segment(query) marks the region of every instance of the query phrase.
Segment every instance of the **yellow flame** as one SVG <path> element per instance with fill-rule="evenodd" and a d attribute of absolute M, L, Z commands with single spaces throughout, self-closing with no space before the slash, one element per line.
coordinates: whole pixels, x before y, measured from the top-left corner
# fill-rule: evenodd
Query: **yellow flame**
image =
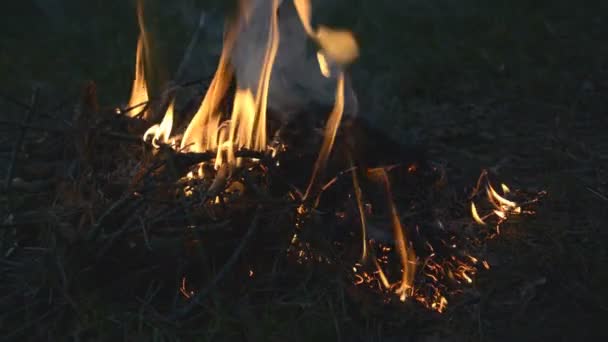
<path fill-rule="evenodd" d="M 224 132 L 220 124 L 221 115 L 217 111 L 220 102 L 227 90 L 233 73 L 232 68 L 229 63 L 229 57 L 236 41 L 237 25 L 232 26 L 228 32 L 224 45 L 216 73 L 199 109 L 187 128 L 181 143 L 181 147 L 194 152 L 211 151 L 217 149 L 216 168 L 225 161 L 232 165 L 238 162 L 235 157 L 235 152 L 242 148 L 259 151 L 265 150 L 267 146 L 266 117 L 268 92 L 272 70 L 278 49 L 279 41 L 279 33 L 277 12 L 279 4 L 278 0 L 273 0 L 270 18 L 271 24 L 269 29 L 266 49 L 257 89 L 254 97 L 251 89 L 237 89 L 235 96 L 228 132 Z M 242 0 L 241 5 L 241 15 L 243 20 L 247 21 L 248 3 Z"/>
<path fill-rule="evenodd" d="M 507 195 L 510 191 L 509 187 L 506 184 L 502 183 L 501 186 L 503 193 L 503 194 Z"/>
<path fill-rule="evenodd" d="M 229 86 L 233 74 L 233 70 L 229 63 L 230 55 L 233 48 L 236 37 L 236 28 L 231 26 L 228 30 L 223 46 L 222 51 L 216 72 L 197 112 L 192 119 L 187 127 L 181 142 L 181 148 L 193 152 L 203 152 L 215 150 L 218 146 L 218 133 L 221 116 L 217 111 L 221 100 L 225 95 Z"/>
<path fill-rule="evenodd" d="M 496 204 L 501 204 L 499 205 L 497 205 L 497 209 L 500 209 L 500 206 L 501 205 L 503 205 L 511 209 L 517 207 L 517 203 L 508 200 L 498 194 L 491 185 L 492 184 L 488 184 L 488 196 L 491 201 L 496 205 Z"/>
<path fill-rule="evenodd" d="M 431 307 L 440 313 L 443 313 L 447 307 L 448 302 L 446 298 L 442 296 L 441 296 L 437 302 L 432 303 Z"/>
<path fill-rule="evenodd" d="M 381 282 L 385 289 L 389 289 L 391 286 L 390 282 L 389 282 L 387 277 L 381 267 L 376 258 L 373 258 L 374 264 L 375 265 L 377 270 L 377 274 L 379 275 Z"/>
<path fill-rule="evenodd" d="M 319 65 L 321 73 L 324 77 L 329 78 L 331 75 L 331 71 L 330 71 L 328 63 L 322 51 L 318 51 L 317 54 L 317 58 Z"/>
<path fill-rule="evenodd" d="M 145 69 L 143 60 L 144 42 L 143 34 L 140 34 L 137 44 L 136 52 L 135 73 L 130 99 L 128 103 L 128 108 L 133 108 L 137 106 L 137 108 L 131 109 L 127 115 L 132 117 L 140 113 L 148 99 L 149 101 L 145 75 Z M 147 110 L 142 116 L 146 118 Z"/>
<path fill-rule="evenodd" d="M 476 207 L 474 203 L 472 201 L 471 203 L 471 213 L 473 218 L 478 224 L 483 225 L 487 225 L 479 215 Z"/>
<path fill-rule="evenodd" d="M 324 134 L 324 140 L 318 157 L 315 163 L 310 181 L 308 187 L 304 196 L 304 200 L 308 199 L 311 194 L 316 191 L 317 183 L 317 178 L 320 172 L 324 169 L 333 146 L 339 125 L 342 117 L 344 106 L 344 76 L 341 71 L 338 76 L 334 108 L 330 114 L 325 127 Z"/>
<path fill-rule="evenodd" d="M 159 147 L 158 142 L 165 143 L 169 142 L 170 137 L 172 129 L 174 112 L 174 101 L 172 101 L 167 110 L 163 119 L 160 124 L 156 124 L 152 126 L 144 133 L 143 140 L 147 141 L 150 136 L 152 136 L 152 145 L 157 148 Z"/>
<path fill-rule="evenodd" d="M 388 204 L 390 210 L 392 223 L 397 250 L 401 259 L 402 269 L 402 280 L 395 292 L 395 293 L 399 295 L 401 301 L 405 301 L 407 297 L 413 294 L 413 284 L 416 267 L 416 256 L 411 244 L 408 249 L 408 243 L 405 232 L 400 220 L 393 198 L 388 174 L 384 170 L 383 177 Z"/>
<path fill-rule="evenodd" d="M 230 163 L 234 163 L 234 147 L 236 144 L 236 149 L 252 147 L 249 138 L 253 130 L 255 115 L 255 101 L 253 95 L 249 89 L 245 90 L 238 89 L 236 92 L 231 119 L 229 139 L 227 142 L 228 150 L 228 160 Z"/>

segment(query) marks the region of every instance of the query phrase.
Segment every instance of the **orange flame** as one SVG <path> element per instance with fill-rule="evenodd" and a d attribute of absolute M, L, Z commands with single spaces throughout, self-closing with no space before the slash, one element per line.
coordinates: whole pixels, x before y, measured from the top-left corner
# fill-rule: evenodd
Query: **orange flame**
<path fill-rule="evenodd" d="M 225 39 L 217 70 L 197 112 L 187 127 L 181 142 L 181 149 L 187 150 L 193 152 L 203 152 L 215 150 L 218 146 L 218 132 L 221 116 L 217 109 L 229 86 L 233 71 L 229 63 L 229 57 L 236 38 L 236 29 L 233 27 L 229 29 Z"/>
<path fill-rule="evenodd" d="M 216 167 L 226 160 L 232 165 L 238 162 L 234 156 L 236 150 L 243 148 L 259 151 L 265 150 L 267 146 L 266 119 L 267 99 L 272 69 L 279 45 L 279 35 L 277 11 L 279 4 L 278 0 L 273 0 L 270 16 L 271 24 L 269 29 L 266 50 L 258 84 L 254 98 L 251 89 L 237 89 L 230 121 L 228 133 L 222 131 L 220 124 L 221 115 L 217 110 L 220 102 L 227 90 L 234 70 L 229 63 L 229 57 L 235 43 L 237 35 L 237 25 L 233 25 L 229 30 L 224 44 L 217 71 L 199 109 L 188 126 L 181 142 L 181 147 L 189 151 L 200 152 L 217 150 Z M 241 2 L 241 9 L 242 15 L 245 22 L 247 18 L 247 2 Z"/>
<path fill-rule="evenodd" d="M 411 244 L 408 249 L 408 244 L 404 230 L 399 217 L 397 211 L 393 198 L 388 174 L 384 170 L 383 175 L 383 179 L 387 196 L 387 201 L 390 209 L 392 222 L 397 250 L 401 259 L 402 267 L 402 279 L 399 285 L 395 291 L 395 293 L 399 295 L 401 301 L 405 301 L 407 297 L 413 294 L 414 289 L 413 284 L 416 268 L 416 256 Z"/>
<path fill-rule="evenodd" d="M 142 110 L 136 110 L 149 101 L 148 94 L 145 75 L 145 69 L 143 60 L 144 42 L 143 34 L 140 34 L 138 39 L 136 52 L 135 75 L 132 87 L 131 96 L 128 104 L 128 108 L 131 109 L 127 114 L 132 117 L 140 113 Z M 147 111 L 145 111 L 142 117 L 146 118 Z"/>
<path fill-rule="evenodd" d="M 324 131 L 324 140 L 318 157 L 315 163 L 310 181 L 308 187 L 304 196 L 304 200 L 308 199 L 311 194 L 316 191 L 317 183 L 317 178 L 321 172 L 325 167 L 334 143 L 337 132 L 342 116 L 344 108 L 344 76 L 342 72 L 339 73 L 338 78 L 334 108 L 330 114 Z"/>

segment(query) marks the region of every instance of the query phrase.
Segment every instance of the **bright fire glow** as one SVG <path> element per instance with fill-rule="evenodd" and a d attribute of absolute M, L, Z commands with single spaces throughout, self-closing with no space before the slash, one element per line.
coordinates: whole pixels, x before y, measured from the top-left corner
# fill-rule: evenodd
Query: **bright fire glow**
<path fill-rule="evenodd" d="M 325 127 L 323 143 L 317 159 L 314 166 L 312 175 L 306 192 L 304 196 L 304 200 L 308 199 L 312 194 L 317 192 L 318 183 L 317 179 L 320 173 L 325 167 L 334 143 L 338 128 L 343 114 L 344 104 L 344 76 L 342 72 L 338 76 L 338 83 L 336 89 L 336 94 L 334 108 L 330 114 Z"/>
<path fill-rule="evenodd" d="M 143 34 L 140 34 L 137 44 L 135 68 L 135 76 L 132 87 L 131 96 L 128 105 L 129 110 L 128 115 L 132 117 L 139 114 L 148 101 L 148 92 L 146 83 L 144 62 L 143 59 L 144 43 Z M 147 111 L 145 111 L 142 117 L 146 118 Z"/>
<path fill-rule="evenodd" d="M 147 141 L 150 136 L 152 136 L 152 145 L 157 148 L 160 147 L 159 143 L 168 143 L 172 128 L 173 124 L 174 108 L 174 102 L 171 102 L 160 125 L 156 124 L 152 126 L 144 133 L 143 140 Z"/>
<path fill-rule="evenodd" d="M 320 70 L 322 75 L 327 78 L 331 77 L 331 72 L 326 58 L 322 51 L 318 51 L 317 54 L 317 59 L 319 64 Z"/>
<path fill-rule="evenodd" d="M 475 203 L 471 202 L 471 213 L 473 218 L 478 224 L 482 225 L 486 225 L 485 221 L 479 216 Z"/>
<path fill-rule="evenodd" d="M 401 301 L 405 301 L 406 298 L 412 295 L 414 291 L 413 284 L 416 268 L 416 256 L 414 250 L 410 244 L 408 247 L 408 242 L 406 238 L 405 232 L 400 220 L 393 198 L 388 174 L 384 170 L 383 179 L 392 221 L 395 243 L 401 260 L 402 268 L 402 277 L 401 281 L 397 286 L 395 292 L 399 296 Z"/>
<path fill-rule="evenodd" d="M 494 188 L 491 184 L 488 178 L 488 173 L 484 169 L 478 181 L 475 192 L 476 194 L 482 185 L 482 181 L 486 181 L 485 192 L 487 200 L 492 206 L 490 213 L 480 217 L 476 204 L 471 201 L 471 214 L 475 222 L 481 225 L 486 225 L 487 219 L 492 216 L 494 216 L 498 218 L 497 232 L 500 232 L 499 227 L 500 223 L 505 221 L 512 215 L 518 215 L 522 213 L 522 209 L 521 205 L 504 197 L 505 196 L 511 193 L 511 191 L 507 185 L 503 183 L 501 185 L 501 189 L 504 195 L 501 196 Z"/>

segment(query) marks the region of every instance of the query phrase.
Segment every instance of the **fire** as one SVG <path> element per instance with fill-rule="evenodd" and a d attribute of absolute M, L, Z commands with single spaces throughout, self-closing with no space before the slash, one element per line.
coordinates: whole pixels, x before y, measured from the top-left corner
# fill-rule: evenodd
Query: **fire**
<path fill-rule="evenodd" d="M 322 51 L 318 51 L 320 52 L 317 52 L 317 59 L 319 64 L 320 70 L 322 75 L 327 78 L 331 77 L 331 71 L 330 71 L 328 62 L 325 56 Z"/>
<path fill-rule="evenodd" d="M 324 132 L 324 138 L 319 155 L 315 163 L 308 187 L 304 196 L 305 200 L 311 197 L 310 195 L 316 194 L 318 185 L 317 179 L 320 173 L 325 167 L 334 143 L 337 132 L 342 116 L 344 108 L 344 76 L 342 72 L 338 76 L 338 82 L 336 90 L 336 98 L 333 110 L 329 115 Z"/>
<path fill-rule="evenodd" d="M 402 269 L 402 278 L 400 283 L 395 291 L 395 293 L 399 295 L 401 301 L 406 301 L 404 300 L 414 292 L 413 284 L 416 267 L 416 256 L 412 246 L 408 244 L 403 226 L 402 225 L 395 206 L 389 180 L 388 175 L 385 170 L 382 175 L 390 211 L 396 246 L 401 259 Z"/>
<path fill-rule="evenodd" d="M 128 115 L 132 117 L 137 116 L 143 113 L 143 118 L 147 118 L 147 110 L 144 110 L 149 100 L 148 91 L 146 81 L 145 65 L 149 62 L 149 46 L 147 38 L 147 35 L 144 24 L 143 7 L 142 0 L 137 1 L 137 14 L 138 24 L 140 32 L 137 43 L 135 67 L 135 74 L 130 99 L 128 103 Z"/>
<path fill-rule="evenodd" d="M 152 126 L 144 133 L 143 140 L 147 141 L 150 136 L 152 136 L 151 142 L 154 147 L 158 148 L 160 147 L 159 143 L 168 143 L 172 128 L 173 123 L 174 107 L 174 102 L 171 102 L 163 119 L 160 125 L 156 124 Z"/>
<path fill-rule="evenodd" d="M 498 217 L 497 231 L 499 231 L 499 225 L 513 215 L 517 215 L 522 214 L 522 206 L 516 202 L 508 199 L 504 197 L 511 193 L 510 189 L 506 184 L 502 183 L 501 188 L 503 195 L 500 195 L 494 188 L 488 179 L 487 171 L 483 171 L 477 183 L 475 194 L 478 192 L 481 187 L 484 180 L 486 181 L 485 190 L 486 198 L 493 208 L 490 213 L 480 217 L 476 204 L 471 201 L 471 215 L 475 222 L 481 225 L 486 225 L 486 220 L 492 216 Z"/>
<path fill-rule="evenodd" d="M 142 106 L 146 106 L 149 99 L 145 75 L 145 71 L 143 59 L 144 41 L 141 34 L 138 39 L 136 52 L 135 73 L 130 99 L 128 103 L 128 115 L 132 117 L 137 116 L 141 111 Z M 143 112 L 144 119 L 146 116 L 147 110 Z"/>
<path fill-rule="evenodd" d="M 476 222 L 481 225 L 486 225 L 485 221 L 479 216 L 475 203 L 471 202 L 471 212 L 472 216 L 475 221 Z"/>
<path fill-rule="evenodd" d="M 383 289 L 392 292 L 398 296 L 399 300 L 404 301 L 409 297 L 413 296 L 415 292 L 414 285 L 414 281 L 417 265 L 417 258 L 413 247 L 408 241 L 405 230 L 398 215 L 396 206 L 394 202 L 389 179 L 386 170 L 378 171 L 384 186 L 393 232 L 395 247 L 401 263 L 401 280 L 393 283 L 390 282 L 386 273 L 383 269 L 382 264 L 388 264 L 388 258 L 387 253 L 390 253 L 392 249 L 387 246 L 381 246 L 380 252 L 382 253 L 379 258 L 375 255 L 371 254 L 371 260 L 375 269 L 373 274 L 363 271 L 359 273 L 357 267 L 353 268 L 356 280 L 354 285 L 369 284 L 378 281 Z M 361 191 L 360 191 L 357 178 L 353 171 L 353 183 L 363 229 L 364 251 L 362 257 L 362 263 L 367 259 L 367 243 L 365 229 L 365 224 L 366 220 L 361 198 Z"/>

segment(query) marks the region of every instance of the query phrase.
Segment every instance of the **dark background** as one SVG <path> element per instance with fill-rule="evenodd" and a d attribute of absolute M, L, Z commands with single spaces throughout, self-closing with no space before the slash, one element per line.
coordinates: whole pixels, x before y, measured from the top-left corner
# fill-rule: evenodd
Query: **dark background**
<path fill-rule="evenodd" d="M 515 187 L 547 190 L 550 196 L 533 219 L 522 223 L 492 246 L 500 257 L 491 271 L 475 285 L 484 294 L 479 304 L 450 311 L 430 328 L 416 333 L 423 341 L 498 340 L 570 340 L 594 337 L 607 337 L 608 305 L 607 237 L 608 181 L 608 1 L 443 0 L 338 0 L 325 2 L 315 12 L 315 21 L 354 30 L 363 54 L 351 70 L 363 113 L 394 137 L 426 143 L 432 159 L 446 165 L 449 177 L 470 177 L 472 184 L 481 168 L 493 168 L 504 181 Z M 130 1 L 24 0 L 3 3 L 0 18 L 0 91 L 17 98 L 28 99 L 32 85 L 40 85 L 51 102 L 78 90 L 84 80 L 95 80 L 103 106 L 127 101 L 131 85 L 137 29 L 134 4 Z M 152 41 L 154 72 L 150 83 L 155 93 L 177 68 L 203 7 L 216 16 L 231 7 L 226 1 L 174 1 L 146 0 L 146 18 Z M 302 340 L 337 340 L 333 309 L 325 302 L 315 304 L 314 313 L 289 314 L 272 307 L 242 323 L 256 339 L 297 336 Z M 208 39 L 200 47 L 203 57 L 207 48 L 211 59 L 200 62 L 212 65 L 217 46 Z M 369 338 L 373 339 L 383 322 L 370 319 Z M 217 331 L 241 325 L 217 318 Z M 221 20 L 210 18 L 210 25 L 217 25 Z"/>

